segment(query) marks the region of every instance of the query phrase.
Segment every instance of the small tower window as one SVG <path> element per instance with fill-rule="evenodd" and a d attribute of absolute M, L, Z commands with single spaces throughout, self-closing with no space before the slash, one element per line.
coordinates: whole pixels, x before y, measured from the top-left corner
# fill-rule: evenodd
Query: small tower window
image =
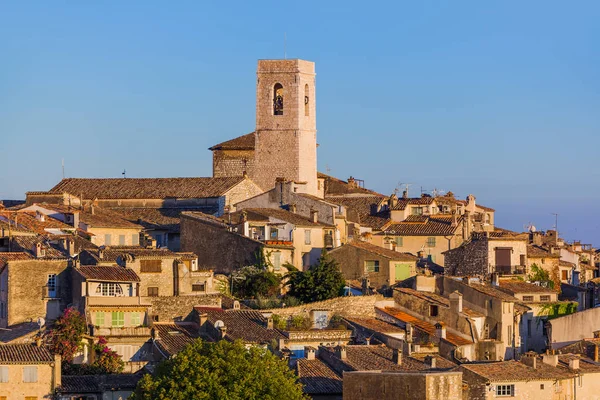
<path fill-rule="evenodd" d="M 283 115 L 284 105 L 283 90 L 283 86 L 278 83 L 274 85 L 273 100 L 274 115 Z"/>
<path fill-rule="evenodd" d="M 307 83 L 305 86 L 305 94 L 304 98 L 305 110 L 305 116 L 309 116 L 309 87 Z"/>

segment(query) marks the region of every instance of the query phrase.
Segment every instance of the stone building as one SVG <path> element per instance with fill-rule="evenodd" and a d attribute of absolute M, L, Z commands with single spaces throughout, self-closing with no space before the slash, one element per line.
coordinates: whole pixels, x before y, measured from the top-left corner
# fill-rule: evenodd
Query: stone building
<path fill-rule="evenodd" d="M 358 280 L 364 283 L 365 287 L 380 290 L 387 288 L 398 282 L 417 274 L 417 257 L 409 253 L 404 253 L 377 246 L 366 242 L 358 241 L 351 241 L 344 245 L 330 251 L 329 255 L 338 262 L 340 269 L 346 280 Z"/>
<path fill-rule="evenodd" d="M 53 355 L 47 348 L 40 344 L 29 343 L 31 344 L 8 344 L 0 345 L 0 398 L 9 399 L 40 399 L 51 398 L 56 388 L 61 387 L 61 356 Z"/>

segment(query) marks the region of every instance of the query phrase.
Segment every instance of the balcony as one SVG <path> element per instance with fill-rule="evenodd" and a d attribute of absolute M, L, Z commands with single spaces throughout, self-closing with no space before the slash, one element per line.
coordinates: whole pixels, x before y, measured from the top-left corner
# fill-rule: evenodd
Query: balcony
<path fill-rule="evenodd" d="M 493 272 L 495 272 L 501 275 L 523 275 L 527 273 L 527 271 L 526 266 L 520 265 L 509 266 L 505 266 L 495 265 L 497 266 L 493 267 Z"/>
<path fill-rule="evenodd" d="M 86 306 L 129 306 L 148 305 L 141 302 L 141 297 L 120 296 L 85 296 L 86 302 Z"/>
<path fill-rule="evenodd" d="M 50 290 L 48 286 L 47 285 L 43 285 L 45 286 L 42 286 L 42 299 L 58 299 L 58 292 L 55 287 L 53 290 Z"/>
<path fill-rule="evenodd" d="M 117 337 L 151 337 L 151 328 L 149 327 L 137 326 L 139 327 L 98 327 L 92 326 L 92 336 Z"/>

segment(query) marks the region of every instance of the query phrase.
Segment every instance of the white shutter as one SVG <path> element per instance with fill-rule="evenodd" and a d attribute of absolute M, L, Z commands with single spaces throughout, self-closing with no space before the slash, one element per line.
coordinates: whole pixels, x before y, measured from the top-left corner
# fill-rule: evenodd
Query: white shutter
<path fill-rule="evenodd" d="M 23 367 L 23 381 L 29 383 L 33 383 L 37 382 L 37 366 L 26 366 L 28 367 Z"/>
<path fill-rule="evenodd" d="M 9 380 L 9 371 L 7 366 L 1 366 L 0 369 L 0 382 L 5 383 L 7 383 Z"/>

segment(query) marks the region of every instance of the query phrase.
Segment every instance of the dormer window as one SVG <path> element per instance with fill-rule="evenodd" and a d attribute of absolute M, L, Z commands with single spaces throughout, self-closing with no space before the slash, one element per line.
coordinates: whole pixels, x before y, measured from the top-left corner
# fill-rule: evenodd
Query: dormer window
<path fill-rule="evenodd" d="M 273 98 L 273 103 L 274 115 L 283 115 L 284 106 L 283 87 L 281 84 L 278 83 L 274 85 Z"/>
<path fill-rule="evenodd" d="M 109 283 L 103 282 L 98 285 L 96 289 L 96 294 L 102 296 L 114 297 L 123 295 L 123 292 L 120 284 L 114 283 Z"/>

